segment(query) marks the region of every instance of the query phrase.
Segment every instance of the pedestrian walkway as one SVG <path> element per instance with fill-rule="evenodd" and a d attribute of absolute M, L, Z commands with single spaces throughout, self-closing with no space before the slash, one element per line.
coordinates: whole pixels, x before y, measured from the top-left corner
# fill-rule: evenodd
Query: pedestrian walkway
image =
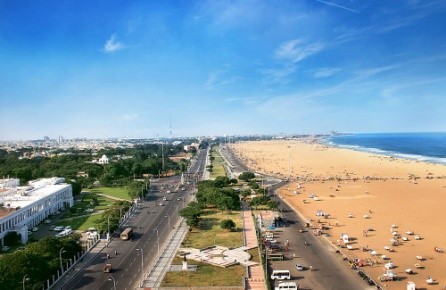
<path fill-rule="evenodd" d="M 267 290 L 264 271 L 261 265 L 248 266 L 248 277 L 246 286 L 247 286 L 246 290 Z M 257 236 L 251 210 L 243 210 L 243 216 L 242 214 L 243 219 L 245 239 L 245 243 L 247 248 L 251 248 L 258 247 L 258 243 Z"/>
<path fill-rule="evenodd" d="M 188 227 L 182 220 L 175 228 L 176 230 L 172 232 L 170 237 L 165 240 L 169 242 L 167 244 L 160 252 L 160 256 L 155 260 L 154 264 L 149 266 L 150 271 L 140 285 L 144 286 L 141 288 L 154 288 L 159 287 L 166 273 L 169 269 L 173 259 L 181 244 L 188 231 Z"/>

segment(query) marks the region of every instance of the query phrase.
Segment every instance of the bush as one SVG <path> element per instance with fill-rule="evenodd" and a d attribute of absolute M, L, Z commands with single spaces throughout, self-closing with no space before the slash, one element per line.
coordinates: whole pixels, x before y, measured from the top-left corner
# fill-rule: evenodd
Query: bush
<path fill-rule="evenodd" d="M 235 224 L 233 220 L 229 219 L 225 219 L 221 221 L 220 226 L 223 229 L 231 230 L 235 228 Z"/>

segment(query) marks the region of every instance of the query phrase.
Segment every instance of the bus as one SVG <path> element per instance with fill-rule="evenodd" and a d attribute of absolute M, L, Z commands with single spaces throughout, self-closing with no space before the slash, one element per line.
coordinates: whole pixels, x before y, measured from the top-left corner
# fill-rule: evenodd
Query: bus
<path fill-rule="evenodd" d="M 120 236 L 121 240 L 129 240 L 131 238 L 133 231 L 134 230 L 130 227 L 128 227 L 123 231 L 121 232 Z"/>

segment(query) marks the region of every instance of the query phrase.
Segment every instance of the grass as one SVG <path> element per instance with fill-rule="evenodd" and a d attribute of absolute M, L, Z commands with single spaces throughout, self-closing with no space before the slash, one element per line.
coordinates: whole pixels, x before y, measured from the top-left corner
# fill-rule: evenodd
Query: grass
<path fill-rule="evenodd" d="M 235 248 L 243 245 L 243 234 L 241 230 L 242 226 L 242 221 L 240 211 L 235 211 L 231 213 L 221 212 L 217 210 L 209 209 L 204 211 L 199 229 L 194 229 L 190 232 L 188 234 L 183 242 L 185 246 L 196 248 L 205 248 L 214 245 L 214 240 L 217 245 L 231 248 Z M 231 232 L 220 228 L 220 222 L 224 219 L 232 219 L 236 225 L 237 231 Z"/>
<path fill-rule="evenodd" d="M 202 215 L 202 221 L 199 229 L 194 229 L 188 234 L 183 242 L 182 246 L 187 247 L 200 248 L 198 249 L 209 247 L 215 244 L 231 248 L 239 247 L 243 245 L 242 221 L 240 212 L 236 211 L 229 213 L 223 212 L 213 209 L 206 209 Z M 160 287 L 212 286 L 242 286 L 242 279 L 246 274 L 246 270 L 244 266 L 237 265 L 226 268 L 223 268 L 196 261 L 190 261 L 191 264 L 198 265 L 197 272 L 168 272 Z M 232 219 L 236 225 L 237 231 L 231 232 L 220 228 L 220 222 L 224 219 Z M 256 248 L 249 251 L 253 257 L 254 262 L 259 260 Z M 177 264 L 181 265 L 182 258 L 176 257 L 172 264 Z"/>
<path fill-rule="evenodd" d="M 57 223 L 57 225 L 64 226 L 70 226 L 75 230 L 85 231 L 89 228 L 96 227 L 97 222 L 101 219 L 101 214 L 94 214 L 88 216 L 76 217 L 71 219 L 67 219 L 63 221 Z"/>
<path fill-rule="evenodd" d="M 226 171 L 224 165 L 224 161 L 222 157 L 218 152 L 217 149 L 219 147 L 215 146 L 212 148 L 212 152 L 211 156 L 215 158 L 212 162 L 213 168 L 212 172 L 211 173 L 211 178 L 215 178 L 214 179 L 219 176 L 227 176 Z"/>
<path fill-rule="evenodd" d="M 102 211 L 107 210 L 113 204 L 118 201 L 96 193 L 101 193 L 119 198 L 125 195 L 129 198 L 126 200 L 130 200 L 127 193 L 127 188 L 111 188 L 101 187 L 92 190 L 91 192 L 86 192 L 79 196 L 78 196 L 74 206 L 69 210 L 65 211 L 61 217 L 61 221 L 55 225 L 70 226 L 75 230 L 79 230 L 84 231 L 91 227 L 96 227 L 97 222 L 100 220 Z M 98 203 L 96 206 L 92 204 L 93 199 L 97 199 Z M 92 208 L 93 212 L 87 212 L 87 210 Z"/>
<path fill-rule="evenodd" d="M 118 199 L 126 200 L 131 201 L 131 199 L 129 195 L 128 194 L 128 189 L 125 187 L 99 187 L 91 190 L 92 193 L 102 194 L 117 198 Z"/>
<path fill-rule="evenodd" d="M 161 287 L 176 287 L 199 286 L 242 286 L 242 279 L 246 274 L 245 267 L 239 265 L 223 268 L 196 261 L 189 261 L 189 264 L 198 265 L 196 272 L 167 272 L 162 282 Z M 181 265 L 181 258 L 176 258 L 173 264 L 177 264 Z"/>

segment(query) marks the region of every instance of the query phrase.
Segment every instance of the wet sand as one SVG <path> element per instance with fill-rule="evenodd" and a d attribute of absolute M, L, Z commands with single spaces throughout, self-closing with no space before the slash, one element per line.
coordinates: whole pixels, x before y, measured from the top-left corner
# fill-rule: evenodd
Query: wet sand
<path fill-rule="evenodd" d="M 329 147 L 315 143 L 314 140 L 296 141 L 290 140 L 260 141 L 231 144 L 233 151 L 255 171 L 284 178 L 290 177 L 292 183 L 280 190 L 279 194 L 286 200 L 315 227 L 325 226 L 329 242 L 341 246 L 340 251 L 350 259 L 358 258 L 373 265 L 360 268 L 376 279 L 385 272 L 384 265 L 390 261 L 397 266 L 393 270 L 402 280 L 380 283 L 387 289 L 404 289 L 408 281 L 414 281 L 418 288 L 439 289 L 446 285 L 446 253 L 435 252 L 435 247 L 446 249 L 445 203 L 446 197 L 446 166 L 408 160 L 344 149 Z M 351 251 L 340 240 L 341 233 L 347 233 L 350 237 Z M 429 276 L 433 278 L 437 284 L 428 285 L 425 280 Z M 317 210 L 329 214 L 328 218 L 316 215 Z M 398 245 L 392 245 L 390 239 L 398 237 Z M 416 274 L 408 275 L 405 270 L 411 268 Z M 424 268 L 416 269 L 414 264 L 419 264 Z M 318 198 L 309 198 L 312 193 Z M 415 239 L 416 234 L 420 236 L 420 240 Z M 372 249 L 378 255 L 371 255 Z M 422 262 L 416 256 L 423 257 Z M 398 232 L 396 237 L 392 232 Z M 382 255 L 388 256 L 383 260 Z M 403 237 L 409 240 L 404 242 Z"/>

